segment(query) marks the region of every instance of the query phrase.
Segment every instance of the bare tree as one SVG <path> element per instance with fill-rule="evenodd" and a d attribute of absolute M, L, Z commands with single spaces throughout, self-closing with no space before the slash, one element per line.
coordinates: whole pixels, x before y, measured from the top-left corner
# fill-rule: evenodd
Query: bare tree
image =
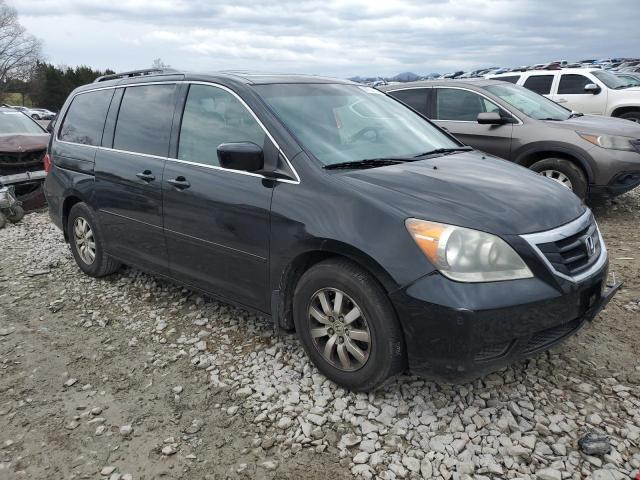
<path fill-rule="evenodd" d="M 37 63 L 41 58 L 41 44 L 40 40 L 28 33 L 24 27 L 19 23 L 17 11 L 13 8 L 5 4 L 4 0 L 0 0 L 0 93 L 4 93 L 7 81 L 18 79 L 24 80 L 30 75 Z"/>
<path fill-rule="evenodd" d="M 170 65 L 164 63 L 162 59 L 161 58 L 157 58 L 153 60 L 152 64 L 152 68 L 157 69 L 161 69 L 170 68 Z"/>

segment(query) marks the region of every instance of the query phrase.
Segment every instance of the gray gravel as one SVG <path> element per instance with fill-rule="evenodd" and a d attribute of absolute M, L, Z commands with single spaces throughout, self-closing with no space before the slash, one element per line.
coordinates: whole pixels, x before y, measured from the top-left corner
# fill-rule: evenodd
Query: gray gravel
<path fill-rule="evenodd" d="M 590 349 L 598 349 L 598 342 L 582 333 L 566 345 L 465 385 L 441 385 L 412 376 L 401 376 L 373 394 L 351 393 L 332 384 L 312 366 L 294 336 L 275 337 L 270 323 L 245 311 L 212 301 L 132 269 L 125 269 L 107 279 L 96 280 L 80 275 L 58 230 L 49 223 L 46 214 L 31 214 L 20 224 L 0 230 L 0 371 L 14 372 L 21 328 L 11 312 L 26 312 L 42 295 L 51 316 L 73 331 L 110 338 L 100 346 L 115 356 L 126 357 L 131 369 L 151 369 L 159 373 L 150 378 L 157 398 L 177 406 L 185 418 L 194 407 L 190 395 L 204 394 L 220 402 L 207 404 L 212 416 L 199 414 L 172 436 L 163 428 L 150 430 L 146 421 L 152 412 L 116 423 L 106 418 L 115 405 L 83 400 L 83 409 L 60 418 L 60 428 L 69 436 L 108 438 L 125 446 L 144 435 L 143 456 L 131 449 L 117 457 L 122 465 L 135 465 L 130 460 L 147 456 L 138 469 L 87 461 L 86 478 L 141 478 L 153 468 L 146 462 L 175 462 L 176 469 L 163 470 L 163 475 L 178 478 L 312 478 L 311 470 L 324 461 L 335 466 L 336 476 L 349 473 L 357 478 L 522 479 L 624 479 L 636 474 L 640 464 L 640 361 L 620 367 L 590 361 Z M 30 392 L 19 393 L 19 385 L 0 382 L 0 479 L 4 470 L 34 479 L 47 470 L 30 471 L 31 463 L 23 460 L 37 455 L 14 447 L 25 435 L 20 426 L 21 410 Z M 226 440 L 203 434 L 216 420 L 225 417 L 239 429 L 225 431 L 229 437 L 243 436 L 249 444 L 245 457 L 230 457 L 221 476 L 207 476 L 208 466 L 183 468 L 183 464 L 201 459 L 206 447 Z M 39 392 L 52 397 L 93 391 L 101 375 L 109 375 L 109 364 L 91 366 L 96 377 L 88 378 L 81 365 L 77 364 L 58 380 L 59 390 Z M 606 435 L 612 448 L 607 455 L 589 456 L 580 451 L 577 440 L 594 428 Z M 638 320 L 635 300 L 607 309 L 597 321 L 603 323 L 620 310 Z M 307 469 L 293 474 L 292 459 L 299 458 Z M 598 323 L 585 328 L 586 335 L 598 335 Z M 624 200 L 637 207 L 636 194 Z M 173 374 L 175 367 L 191 373 Z M 30 272 L 49 272 L 31 277 Z"/>

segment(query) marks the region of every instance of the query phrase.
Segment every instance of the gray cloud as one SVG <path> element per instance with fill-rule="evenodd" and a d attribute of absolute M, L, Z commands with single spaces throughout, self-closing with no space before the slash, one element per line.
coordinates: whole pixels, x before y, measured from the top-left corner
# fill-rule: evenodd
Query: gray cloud
<path fill-rule="evenodd" d="M 605 4 L 598 0 L 460 0 L 346 1 L 286 0 L 276 2 L 264 0 L 220 0 L 214 3 L 202 0 L 126 0 L 110 2 L 83 0 L 9 0 L 18 10 L 22 22 L 30 31 L 44 40 L 44 49 L 51 62 L 72 65 L 82 64 L 118 70 L 147 67 L 156 56 L 175 67 L 198 70 L 234 69 L 315 73 L 339 76 L 382 74 L 387 75 L 409 70 L 421 73 L 495 65 L 521 65 L 557 59 L 640 55 L 640 11 L 637 0 L 610 0 Z"/>

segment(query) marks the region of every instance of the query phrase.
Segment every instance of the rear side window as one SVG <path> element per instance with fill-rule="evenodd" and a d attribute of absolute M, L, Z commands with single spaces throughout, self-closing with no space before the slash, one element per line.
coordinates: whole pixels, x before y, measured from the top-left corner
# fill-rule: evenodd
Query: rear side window
<path fill-rule="evenodd" d="M 428 89 L 412 88 L 414 89 L 396 90 L 398 91 L 389 92 L 389 95 L 406 104 L 413 108 L 413 109 L 426 116 L 427 114 L 427 99 Z"/>
<path fill-rule="evenodd" d="M 113 90 L 109 89 L 79 94 L 73 100 L 66 114 L 62 125 L 59 132 L 58 138 L 63 141 L 95 146 L 100 145 L 107 111 L 113 94 Z"/>
<path fill-rule="evenodd" d="M 252 142 L 263 147 L 265 142 L 265 132 L 248 110 L 235 96 L 220 88 L 203 85 L 191 85 L 189 91 L 184 109 L 180 133 L 178 151 L 178 159 L 209 165 L 218 166 L 217 148 L 222 143 L 245 142 Z"/>
<path fill-rule="evenodd" d="M 554 75 L 534 75 L 527 78 L 523 85 L 525 87 L 539 94 L 543 95 L 550 94 Z"/>
<path fill-rule="evenodd" d="M 113 148 L 126 151 L 166 157 L 168 153 L 171 126 L 174 107 L 174 99 L 175 85 L 162 85 L 152 85 L 127 87 L 124 93 L 117 120 L 114 137 Z"/>
<path fill-rule="evenodd" d="M 463 121 L 476 122 L 479 113 L 494 112 L 500 113 L 500 108 L 492 102 L 478 94 L 467 90 L 448 88 L 437 88 L 436 117 L 434 117 L 438 120 Z"/>
<path fill-rule="evenodd" d="M 584 88 L 587 84 L 594 83 L 593 81 L 586 77 L 582 75 L 574 74 L 565 74 L 561 76 L 558 88 L 558 94 L 585 94 Z"/>
<path fill-rule="evenodd" d="M 520 78 L 519 74 L 514 76 L 511 76 L 497 77 L 494 79 L 511 83 L 516 84 Z"/>

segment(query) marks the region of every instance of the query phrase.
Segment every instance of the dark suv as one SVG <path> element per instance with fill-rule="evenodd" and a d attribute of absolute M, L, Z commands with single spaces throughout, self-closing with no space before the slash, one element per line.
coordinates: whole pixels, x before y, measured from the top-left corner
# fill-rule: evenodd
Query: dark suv
<path fill-rule="evenodd" d="M 567 189 L 520 166 L 470 150 L 408 108 L 376 90 L 345 81 L 309 76 L 278 76 L 225 73 L 205 75 L 153 71 L 115 75 L 76 89 L 65 103 L 49 144 L 52 166 L 44 184 L 52 219 L 63 231 L 80 269 L 96 278 L 116 271 L 122 262 L 271 317 L 280 328 L 294 329 L 317 368 L 334 382 L 355 390 L 369 390 L 407 367 L 418 373 L 450 380 L 466 379 L 545 349 L 572 334 L 604 306 L 618 287 L 606 288 L 608 257 L 592 213 Z"/>

